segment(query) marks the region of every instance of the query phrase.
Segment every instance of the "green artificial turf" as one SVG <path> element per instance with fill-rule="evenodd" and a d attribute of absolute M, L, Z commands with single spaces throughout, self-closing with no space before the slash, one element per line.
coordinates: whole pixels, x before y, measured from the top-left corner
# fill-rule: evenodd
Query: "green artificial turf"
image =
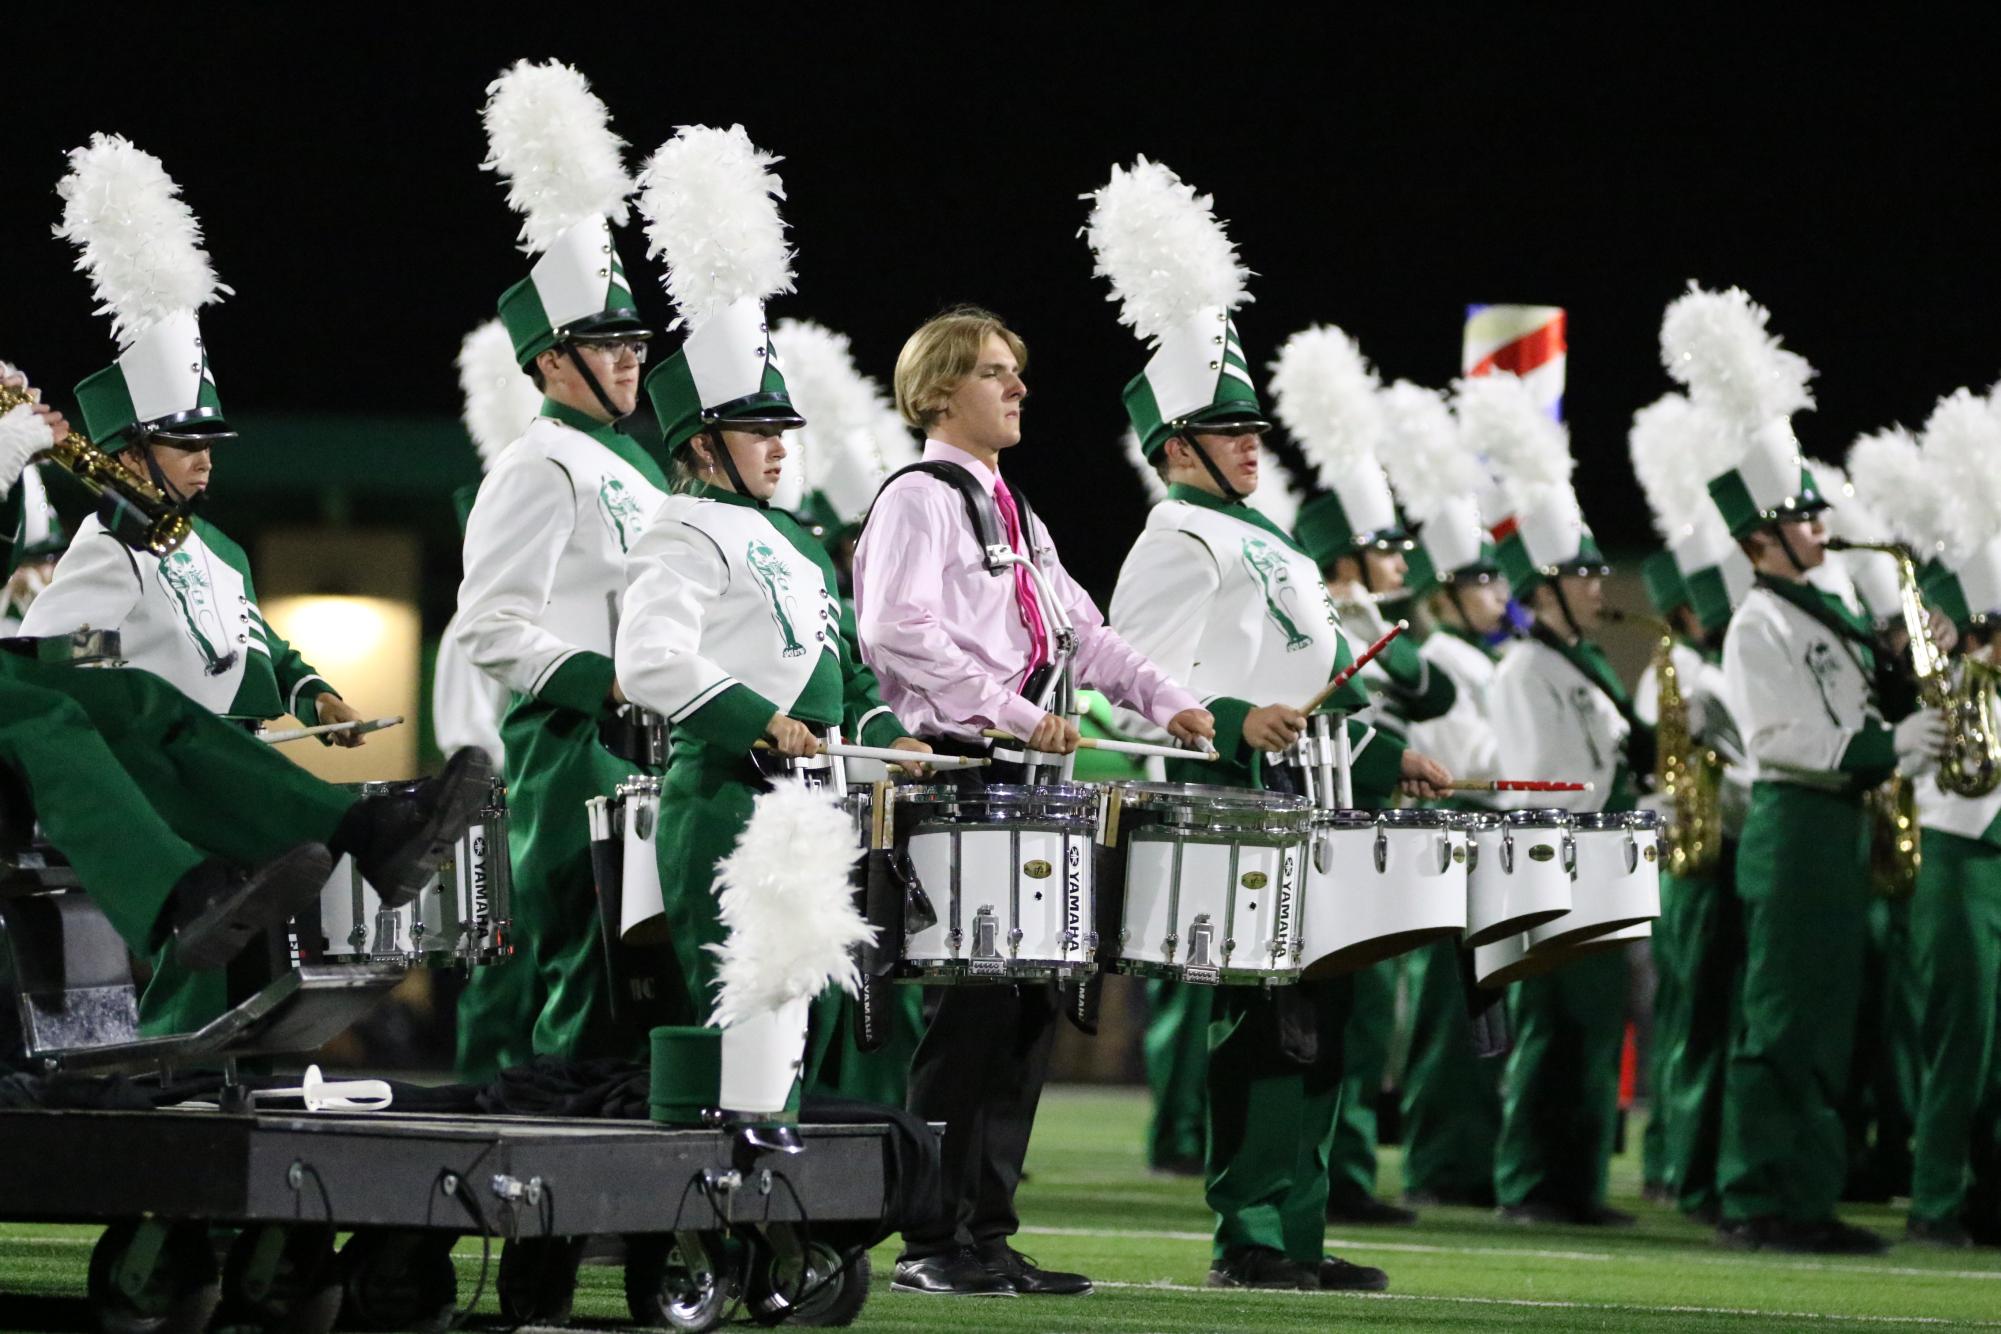
<path fill-rule="evenodd" d="M 893 1242 L 875 1250 L 876 1284 L 857 1328 L 890 1331 L 1303 1331 L 1355 1326 L 1391 1329 L 1536 1328 L 1631 1330 L 1740 1330 L 1752 1325 L 1870 1328 L 2001 1328 L 2001 1251 L 1944 1251 L 1899 1244 L 1884 1258 L 1836 1259 L 1724 1252 L 1714 1245 L 1709 1230 L 1638 1200 L 1637 1161 L 1629 1154 L 1613 1164 L 1613 1202 L 1640 1215 L 1639 1227 L 1623 1231 L 1510 1225 L 1472 1209 L 1430 1209 L 1416 1228 L 1336 1230 L 1331 1251 L 1390 1271 L 1388 1296 L 1204 1291 L 1210 1221 L 1198 1181 L 1151 1177 L 1141 1162 L 1144 1097 L 1125 1090 L 1057 1089 L 1046 1096 L 1019 1201 L 1025 1226 L 1017 1244 L 1046 1264 L 1085 1270 L 1101 1287 L 1089 1298 L 940 1299 L 891 1294 L 887 1284 L 896 1249 Z M 0 1304 L 0 1325 L 24 1328 L 9 1308 L 82 1322 L 80 1297 L 93 1229 L 10 1226 L 0 1228 L 0 1291 L 41 1300 Z M 573 1327 L 604 1327 L 625 1320 L 619 1273 L 589 1266 L 582 1273 Z M 1902 1211 L 1858 1206 L 1844 1216 L 1901 1238 Z M 479 1247 L 473 1240 L 457 1251 L 464 1300 L 479 1269 Z M 1389 1149 L 1382 1164 L 1385 1192 L 1398 1186 L 1396 1154 Z"/>

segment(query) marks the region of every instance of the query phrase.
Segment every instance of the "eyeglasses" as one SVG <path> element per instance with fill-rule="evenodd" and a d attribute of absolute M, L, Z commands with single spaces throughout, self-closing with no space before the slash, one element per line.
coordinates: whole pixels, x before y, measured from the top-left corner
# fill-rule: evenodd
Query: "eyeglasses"
<path fill-rule="evenodd" d="M 579 348 L 589 348 L 601 351 L 609 360 L 616 361 L 629 352 L 639 364 L 644 364 L 648 356 L 648 340 L 635 338 L 575 340 Z"/>

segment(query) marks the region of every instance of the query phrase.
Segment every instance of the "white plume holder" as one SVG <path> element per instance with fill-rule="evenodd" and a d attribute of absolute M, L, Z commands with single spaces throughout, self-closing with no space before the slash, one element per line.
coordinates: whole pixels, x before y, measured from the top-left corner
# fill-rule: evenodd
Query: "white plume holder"
<path fill-rule="evenodd" d="M 783 1111 L 802 1072 L 810 998 L 801 997 L 723 1029 L 721 1044 L 720 1106 L 725 1113 L 774 1114 Z"/>
<path fill-rule="evenodd" d="M 656 837 L 660 800 L 657 784 L 635 782 L 621 785 L 625 801 L 623 828 L 623 867 L 618 929 L 621 941 L 636 945 L 664 943 L 666 930 L 664 900 L 659 867 Z"/>
<path fill-rule="evenodd" d="M 318 1065 L 309 1065 L 304 1073 L 300 1087 L 257 1090 L 253 1096 L 257 1098 L 297 1097 L 302 1099 L 308 1112 L 329 1110 L 375 1111 L 388 1109 L 393 1099 L 393 1092 L 388 1082 L 372 1079 L 337 1081 L 326 1081 Z"/>

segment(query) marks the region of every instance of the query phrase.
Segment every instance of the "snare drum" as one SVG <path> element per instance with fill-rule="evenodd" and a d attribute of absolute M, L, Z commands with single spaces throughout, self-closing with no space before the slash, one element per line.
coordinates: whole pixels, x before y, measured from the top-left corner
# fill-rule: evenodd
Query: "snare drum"
<path fill-rule="evenodd" d="M 1460 815 L 1460 822 L 1470 833 L 1466 943 L 1475 947 L 1493 943 L 1561 916 L 1571 910 L 1575 845 L 1571 836 L 1571 817 L 1567 812 L 1552 809 L 1509 812 L 1500 816 L 1478 813 Z"/>
<path fill-rule="evenodd" d="M 1116 966 L 1120 971 L 1201 984 L 1273 984 L 1298 980 L 1304 948 L 1301 920 L 1305 854 L 1312 827 L 1313 809 L 1303 798 L 1243 789 L 1183 784 L 1120 783 L 1108 785 L 1103 833 L 1109 864 L 1120 868 L 1123 899 Z"/>
<path fill-rule="evenodd" d="M 1432 810 L 1325 810 L 1316 812 L 1306 881 L 1304 975 L 1311 980 L 1352 972 L 1436 940 L 1459 935 L 1466 927 L 1468 836 L 1462 822 L 1453 814 Z"/>
<path fill-rule="evenodd" d="M 1572 834 L 1575 845 L 1575 881 L 1572 887 L 1573 906 L 1570 913 L 1529 930 L 1530 950 L 1574 944 L 1652 920 L 1659 915 L 1659 856 L 1657 844 L 1658 815 L 1651 810 L 1580 814 L 1572 817 Z"/>
<path fill-rule="evenodd" d="M 340 858 L 319 898 L 318 940 L 307 930 L 300 949 L 306 961 L 339 963 L 398 962 L 411 966 L 484 965 L 512 955 L 511 884 L 504 785 L 496 779 L 486 802 L 433 875 L 409 904 L 386 911 L 377 892 L 361 875 L 351 855 Z M 406 794 L 416 784 L 406 781 L 344 785 L 364 796 Z"/>
<path fill-rule="evenodd" d="M 898 975 L 933 982 L 1016 981 L 1076 976 L 1095 970 L 1096 946 L 1093 846 L 1097 827 L 1098 793 L 1087 785 L 995 785 L 965 791 L 946 785 L 896 789 L 891 799 L 897 841 L 938 919 L 934 922 L 907 921 Z"/>

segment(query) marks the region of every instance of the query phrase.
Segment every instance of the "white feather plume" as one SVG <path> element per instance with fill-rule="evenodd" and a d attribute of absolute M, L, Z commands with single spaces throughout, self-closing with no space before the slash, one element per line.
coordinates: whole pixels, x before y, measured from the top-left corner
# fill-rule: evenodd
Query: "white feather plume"
<path fill-rule="evenodd" d="M 1302 500 L 1290 472 L 1274 452 L 1260 445 L 1258 450 L 1260 483 L 1251 501 L 1253 506 L 1289 534 L 1294 530 Z"/>
<path fill-rule="evenodd" d="M 480 458 L 483 470 L 490 469 L 496 456 L 523 433 L 540 411 L 542 395 L 516 361 L 511 338 L 498 318 L 484 322 L 465 336 L 457 359 L 458 377 L 463 399 L 462 420 Z"/>
<path fill-rule="evenodd" d="M 1376 464 L 1376 451 L 1384 433 L 1384 413 L 1378 394 L 1381 382 L 1353 339 L 1335 326 L 1313 326 L 1289 337 L 1268 369 L 1276 414 L 1315 469 L 1321 486 L 1330 487 L 1359 467 Z"/>
<path fill-rule="evenodd" d="M 1707 520 L 1715 511 L 1707 489 L 1708 480 L 1726 471 L 1739 455 L 1737 432 L 1700 407 L 1682 393 L 1670 392 L 1634 414 L 1628 437 L 1630 458 L 1661 537 L 1671 541 L 1693 529 L 1708 527 Z"/>
<path fill-rule="evenodd" d="M 654 153 L 641 174 L 639 206 L 647 221 L 648 254 L 661 257 L 666 267 L 663 284 L 682 321 L 699 325 L 716 312 L 746 298 L 764 299 L 793 289 L 792 256 L 778 204 L 785 196 L 781 180 L 770 168 L 781 159 L 756 147 L 740 124 L 726 130 L 703 126 L 683 126 Z"/>
<path fill-rule="evenodd" d="M 1841 466 L 1814 458 L 1808 465 L 1815 477 L 1820 491 L 1831 503 L 1831 507 L 1823 512 L 1823 521 L 1829 536 L 1851 542 L 1876 543 L 1894 541 L 1897 536 L 1883 519 L 1872 510 L 1858 493 Z"/>
<path fill-rule="evenodd" d="M 816 323 L 787 319 L 773 326 L 772 337 L 792 400 L 808 424 L 787 438 L 797 443 L 787 467 L 799 466 L 805 492 L 822 491 L 843 521 L 859 521 L 891 468 L 879 431 L 887 400 L 880 385 L 856 369 L 849 338 Z"/>
<path fill-rule="evenodd" d="M 885 399 L 874 425 L 872 434 L 888 472 L 893 472 L 909 464 L 921 461 L 922 449 L 917 436 L 895 407 L 893 401 Z"/>
<path fill-rule="evenodd" d="M 1094 275 L 1110 279 L 1109 299 L 1121 304 L 1120 321 L 1148 343 L 1210 308 L 1234 309 L 1252 299 L 1244 289 L 1251 272 L 1241 264 L 1222 222 L 1213 214 L 1213 196 L 1199 194 L 1166 166 L 1139 156 L 1129 170 L 1115 165 L 1105 186 L 1082 197 L 1094 202 L 1083 232 L 1095 258 Z"/>
<path fill-rule="evenodd" d="M 1766 329 L 1770 313 L 1738 287 L 1719 292 L 1705 290 L 1691 282 L 1688 291 L 1666 306 L 1660 332 L 1660 349 L 1663 363 L 1671 377 L 1688 388 L 1694 398 L 1745 433 L 1814 405 L 1808 383 L 1815 371 L 1805 358 L 1787 349 Z"/>
<path fill-rule="evenodd" d="M 729 933 L 721 943 L 707 946 L 718 958 L 718 999 L 711 1023 L 725 1027 L 774 1009 L 791 1000 L 816 996 L 831 983 L 854 995 L 860 986 L 853 948 L 876 937 L 854 906 L 849 875 L 860 852 L 853 822 L 830 798 L 795 781 L 781 781 L 754 799 L 751 814 L 732 851 L 716 863 L 719 918 Z"/>
<path fill-rule="evenodd" d="M 1411 518 L 1420 523 L 1435 517 L 1450 500 L 1477 495 L 1486 481 L 1485 471 L 1462 442 L 1460 429 L 1442 392 L 1400 380 L 1380 391 L 1386 431 L 1381 459 L 1398 498 Z"/>
<path fill-rule="evenodd" d="M 1453 404 L 1465 441 L 1499 478 L 1512 508 L 1525 509 L 1541 492 L 1551 487 L 1568 485 L 1574 467 L 1567 429 L 1549 415 L 1528 385 L 1518 377 L 1503 371 L 1454 381 Z M 1482 515 L 1491 523 L 1501 515 Z"/>
<path fill-rule="evenodd" d="M 68 154 L 69 171 L 56 188 L 65 205 L 54 234 L 78 247 L 77 269 L 90 275 L 99 313 L 112 316 L 114 338 L 123 349 L 164 318 L 210 304 L 232 290 L 219 282 L 202 244 L 201 225 L 158 158 L 138 148 L 123 136 L 100 134 Z"/>
<path fill-rule="evenodd" d="M 1167 487 L 1151 462 L 1146 458 L 1138 435 L 1129 429 L 1123 433 L 1122 446 L 1126 457 L 1146 495 L 1149 505 L 1157 503 L 1167 498 Z"/>
<path fill-rule="evenodd" d="M 1898 539 L 1912 546 L 1921 559 L 1935 551 L 1943 538 L 1945 499 L 1940 477 L 1925 464 L 1916 438 L 1899 426 L 1860 436 L 1851 446 L 1847 458 L 1848 479 L 1861 503 L 1879 518 Z"/>
<path fill-rule="evenodd" d="M 2001 532 L 2001 417 L 1992 402 L 1962 388 L 1940 400 L 1923 427 L 1921 448 L 1927 470 L 1936 480 L 1944 498 L 1940 537 L 1951 554 L 1963 557 Z"/>
<path fill-rule="evenodd" d="M 626 199 L 633 187 L 622 161 L 624 142 L 611 131 L 608 111 L 579 70 L 555 60 L 536 65 L 524 58 L 487 85 L 488 99 L 481 113 L 489 148 L 481 169 L 497 172 L 507 183 L 507 203 L 524 218 L 519 236 L 523 251 L 540 254 L 574 223 L 600 215 L 619 225 L 628 218 Z"/>

